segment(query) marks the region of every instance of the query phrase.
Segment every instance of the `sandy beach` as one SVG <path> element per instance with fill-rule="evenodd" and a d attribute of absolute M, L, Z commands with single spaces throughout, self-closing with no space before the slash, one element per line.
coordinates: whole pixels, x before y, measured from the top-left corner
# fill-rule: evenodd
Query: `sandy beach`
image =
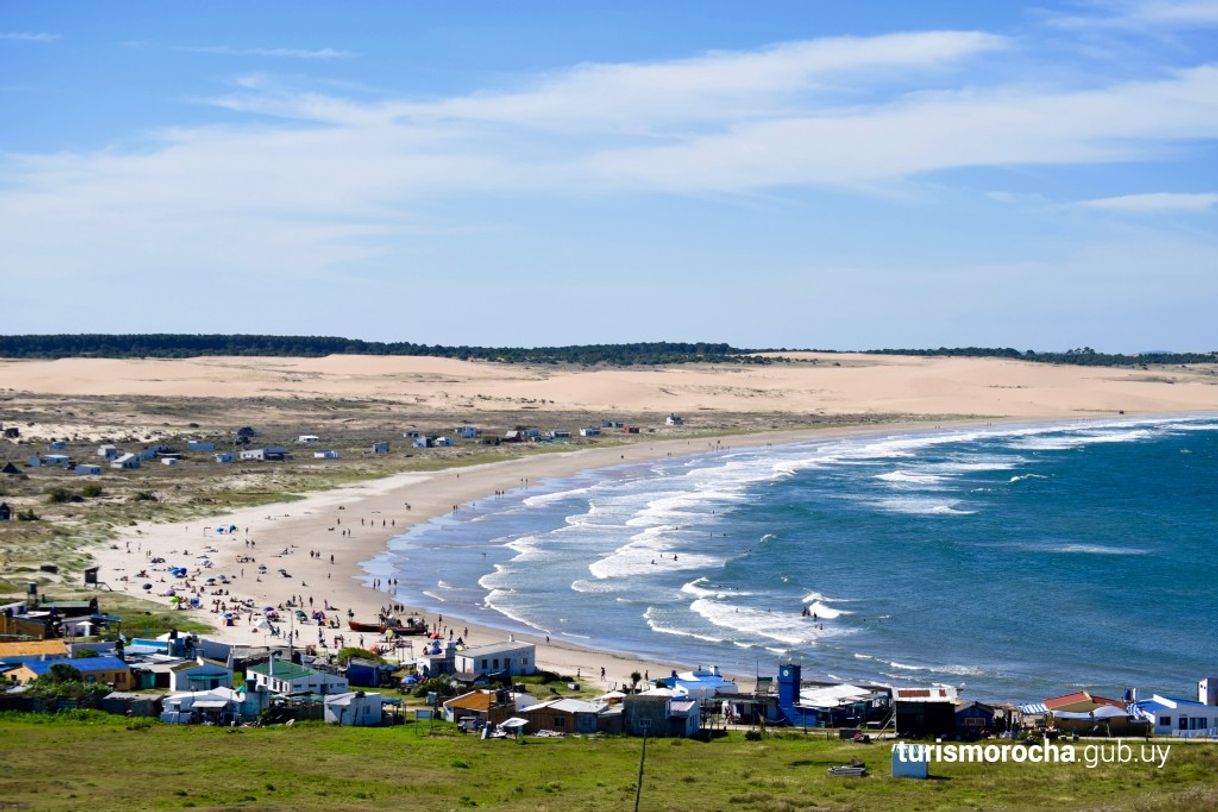
<path fill-rule="evenodd" d="M 231 597 L 250 598 L 259 606 L 277 606 L 295 595 L 339 608 L 344 627 L 348 609 L 367 620 L 392 601 L 388 593 L 365 588 L 361 564 L 383 551 L 388 540 L 415 524 L 544 480 L 613 465 L 702 452 L 720 446 L 740 447 L 793 442 L 866 432 L 886 434 L 952 424 L 1115 417 L 1122 415 L 1218 411 L 1218 378 L 1209 366 L 1143 370 L 1057 366 L 994 359 L 905 357 L 802 353 L 789 355 L 793 362 L 761 366 L 682 365 L 649 369 L 547 368 L 426 358 L 348 356 L 321 358 L 78 359 L 0 362 L 10 391 L 70 396 L 121 393 L 133 396 L 258 398 L 258 408 L 300 397 L 338 397 L 397 404 L 428 420 L 475 418 L 480 409 L 526 408 L 542 421 L 546 411 L 568 409 L 611 415 L 620 409 L 662 415 L 678 411 L 695 428 L 701 415 L 758 414 L 817 415 L 905 414 L 918 422 L 743 434 L 715 439 L 667 439 L 541 455 L 426 473 L 404 473 L 317 493 L 296 501 L 241 509 L 180 523 L 144 523 L 124 530 L 114 547 L 97 551 L 102 579 L 115 588 L 144 593 L 135 575 L 152 556 L 183 565 L 206 553 L 216 565 L 203 576 L 222 573 L 232 578 Z M 543 666 L 566 673 L 598 676 L 604 667 L 606 688 L 633 672 L 695 663 L 642 663 L 633 658 L 540 639 L 538 657 Z M 221 631 L 224 638 L 260 644 L 266 639 L 244 623 Z M 499 641 L 505 633 L 469 623 L 467 642 Z M 463 635 L 468 623 L 445 617 L 442 625 Z M 301 631 L 301 643 L 317 643 L 317 630 L 311 626 Z M 217 535 L 210 528 L 238 526 L 237 535 Z M 170 586 L 153 573 L 154 594 Z M 241 568 L 235 560 L 243 554 L 257 559 Z M 258 579 L 257 564 L 266 564 L 269 574 Z M 345 642 L 359 644 L 359 635 L 347 634 Z M 292 577 L 273 574 L 282 566 Z"/>
<path fill-rule="evenodd" d="M 389 540 L 414 525 L 490 498 L 497 493 L 533 487 L 545 479 L 571 476 L 581 471 L 702 452 L 871 434 L 881 435 L 933 429 L 936 424 L 912 423 L 848 428 L 775 432 L 710 439 L 673 440 L 551 454 L 428 473 L 408 473 L 309 495 L 298 501 L 252 507 L 185 522 L 143 525 L 122 530 L 119 542 L 95 552 L 101 579 L 114 589 L 170 602 L 162 593 L 176 580 L 150 569 L 149 558 L 164 558 L 167 564 L 194 567 L 199 557 L 206 554 L 215 565 L 190 581 L 202 587 L 202 578 L 224 574 L 234 579 L 224 600 L 252 599 L 257 606 L 280 606 L 298 594 L 320 609 L 327 603 L 339 609 L 346 645 L 375 644 L 377 635 L 361 635 L 346 630 L 346 610 L 353 610 L 357 619 L 373 620 L 380 609 L 393 602 L 387 592 L 368 588 L 361 564 L 383 551 Z M 669 668 L 685 668 L 698 664 L 646 662 L 626 654 L 585 648 L 565 642 L 520 634 L 515 638 L 537 643 L 539 665 L 562 673 L 599 679 L 603 667 L 605 688 L 628 680 L 632 671 L 666 673 Z M 204 595 L 204 609 L 189 614 L 218 626 L 220 639 L 254 646 L 272 640 L 242 619 L 237 626 L 223 627 L 209 608 L 214 596 Z M 426 614 L 429 624 L 442 626 L 474 644 L 504 640 L 505 632 L 452 617 L 440 617 Z M 301 644 L 317 644 L 316 626 L 299 627 Z M 237 534 L 216 534 L 215 529 L 236 525 Z M 147 566 L 151 578 L 135 578 L 136 573 Z M 956 421 L 951 426 L 979 425 L 978 421 Z M 325 640 L 332 648 L 334 632 L 326 629 Z M 236 563 L 242 555 L 256 559 L 251 563 Z M 266 564 L 268 573 L 259 577 L 258 564 Z M 154 584 L 151 593 L 140 588 L 145 581 Z M 442 572 L 443 562 L 436 562 L 437 575 Z M 275 574 L 282 567 L 291 577 Z"/>

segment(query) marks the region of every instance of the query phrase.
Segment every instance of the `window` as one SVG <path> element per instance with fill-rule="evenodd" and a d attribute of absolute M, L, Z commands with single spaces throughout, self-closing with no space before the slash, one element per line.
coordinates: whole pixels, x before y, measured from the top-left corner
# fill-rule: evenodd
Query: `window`
<path fill-rule="evenodd" d="M 493 662 L 493 667 L 496 669 L 500 668 L 499 667 L 499 659 L 494 657 Z"/>
<path fill-rule="evenodd" d="M 1170 727 L 1172 721 L 1170 716 L 1160 716 L 1158 720 L 1158 725 L 1164 727 Z"/>
<path fill-rule="evenodd" d="M 487 667 L 487 661 L 485 658 L 481 660 L 481 668 L 485 670 Z"/>
<path fill-rule="evenodd" d="M 565 728 L 565 724 L 566 720 L 564 717 L 554 717 L 554 728 Z"/>

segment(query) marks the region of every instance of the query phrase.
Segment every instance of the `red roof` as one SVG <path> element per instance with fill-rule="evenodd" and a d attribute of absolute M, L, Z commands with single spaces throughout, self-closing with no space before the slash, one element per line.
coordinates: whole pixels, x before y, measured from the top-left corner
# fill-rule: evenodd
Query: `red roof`
<path fill-rule="evenodd" d="M 1052 710 L 1073 705 L 1080 702 L 1091 702 L 1097 705 L 1106 705 L 1124 709 L 1127 704 L 1122 701 L 1091 694 L 1085 690 L 1068 694 L 1044 700 L 1044 704 L 1048 710 Z"/>

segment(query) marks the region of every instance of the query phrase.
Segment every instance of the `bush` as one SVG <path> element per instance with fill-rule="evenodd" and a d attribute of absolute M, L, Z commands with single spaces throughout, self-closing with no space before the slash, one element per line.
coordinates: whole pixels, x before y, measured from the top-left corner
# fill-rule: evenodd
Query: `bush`
<path fill-rule="evenodd" d="M 48 502 L 54 504 L 83 502 L 83 498 L 81 496 L 61 487 L 56 487 L 49 492 L 47 498 Z"/>
<path fill-rule="evenodd" d="M 365 649 L 357 647 L 345 647 L 338 652 L 337 657 L 338 662 L 343 665 L 347 664 L 352 657 L 357 658 L 370 660 L 379 663 L 385 663 L 386 661 L 383 657 Z"/>
<path fill-rule="evenodd" d="M 157 496 L 153 493 L 149 491 L 139 491 L 132 496 L 133 501 L 159 501 Z"/>
<path fill-rule="evenodd" d="M 15 514 L 18 521 L 38 521 L 41 517 L 30 508 L 23 511 L 19 511 Z"/>
<path fill-rule="evenodd" d="M 102 495 L 103 491 L 102 487 L 96 483 L 88 483 L 81 488 L 81 496 L 88 498 L 96 498 Z"/>
<path fill-rule="evenodd" d="M 73 656 L 75 658 L 94 658 L 99 656 L 98 652 L 90 648 L 82 648 L 77 650 Z"/>
<path fill-rule="evenodd" d="M 751 741 L 758 741 L 762 739 L 762 736 L 760 732 L 755 730 L 750 730 L 745 732 L 744 736 L 746 740 Z"/>

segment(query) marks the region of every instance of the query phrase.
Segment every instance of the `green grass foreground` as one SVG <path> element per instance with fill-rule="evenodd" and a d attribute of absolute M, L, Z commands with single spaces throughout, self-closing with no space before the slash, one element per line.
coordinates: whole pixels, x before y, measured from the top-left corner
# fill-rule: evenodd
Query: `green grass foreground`
<path fill-rule="evenodd" d="M 439 724 L 431 737 L 412 728 L 342 729 L 315 724 L 240 730 L 170 726 L 88 712 L 59 717 L 0 714 L 0 798 L 7 809 L 167 809 L 172 808 L 375 809 L 616 810 L 631 810 L 641 741 L 627 738 L 482 741 Z M 1218 746 L 1174 745 L 1165 770 L 1135 764 L 1087 769 L 1081 765 L 936 765 L 930 782 L 888 778 L 890 750 L 887 744 L 853 745 L 793 734 L 751 741 L 736 734 L 707 743 L 662 739 L 649 741 L 642 810 L 841 810 L 1045 808 L 1080 809 L 1198 809 L 1218 806 Z M 861 757 L 874 775 L 861 779 L 829 777 L 826 768 Z"/>

